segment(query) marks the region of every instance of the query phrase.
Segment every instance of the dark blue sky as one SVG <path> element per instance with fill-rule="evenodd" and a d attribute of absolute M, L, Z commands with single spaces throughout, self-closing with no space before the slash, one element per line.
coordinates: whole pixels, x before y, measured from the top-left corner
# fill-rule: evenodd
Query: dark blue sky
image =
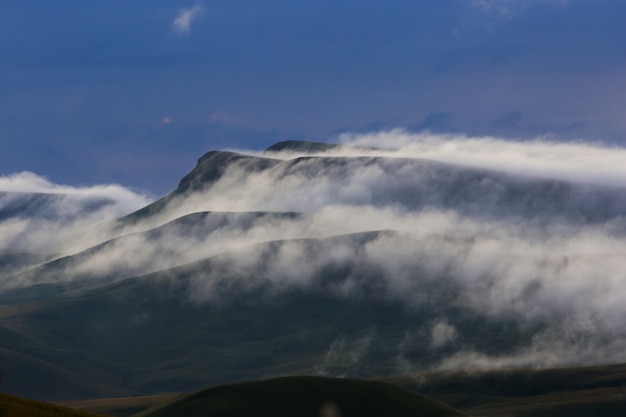
<path fill-rule="evenodd" d="M 626 144 L 626 1 L 620 0 L 301 0 L 203 0 L 199 2 L 171 0 L 3 0 L 0 4 L 0 176 L 27 169 L 57 182 L 84 185 L 103 182 L 116 182 L 161 194 L 171 189 L 205 151 L 227 147 L 263 148 L 280 139 L 332 140 L 338 132 L 406 127 L 410 129 L 523 138 L 547 134 L 560 138 Z"/>

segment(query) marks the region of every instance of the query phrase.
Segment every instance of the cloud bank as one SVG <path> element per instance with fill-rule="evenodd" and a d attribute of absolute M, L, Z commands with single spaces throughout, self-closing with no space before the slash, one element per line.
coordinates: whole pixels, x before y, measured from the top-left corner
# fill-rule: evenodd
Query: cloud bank
<path fill-rule="evenodd" d="M 604 145 L 600 143 L 572 142 L 562 142 L 549 137 L 523 141 L 514 141 L 493 137 L 470 137 L 462 135 L 447 135 L 424 133 L 412 133 L 402 129 L 394 130 L 364 134 L 355 134 L 347 133 L 339 136 L 339 142 L 352 146 L 389 148 L 391 151 L 382 155 L 423 158 L 463 165 L 479 167 L 517 174 L 610 186 L 626 187 L 626 168 L 622 164 L 626 157 L 626 148 Z"/>

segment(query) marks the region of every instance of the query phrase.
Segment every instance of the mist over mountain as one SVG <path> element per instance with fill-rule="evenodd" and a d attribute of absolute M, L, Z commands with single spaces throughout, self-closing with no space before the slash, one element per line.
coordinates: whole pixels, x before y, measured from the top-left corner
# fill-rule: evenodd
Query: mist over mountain
<path fill-rule="evenodd" d="M 88 207 L 98 211 L 105 206 L 72 203 L 65 214 L 45 220 L 67 233 L 36 238 L 24 231 L 24 252 L 39 254 L 28 258 L 8 258 L 0 268 L 0 324 L 3 334 L 2 359 L 14 363 L 6 372 L 8 389 L 49 399 L 190 389 L 249 378 L 294 374 L 370 376 L 441 369 L 532 367 L 626 362 L 625 296 L 626 183 L 620 166 L 625 150 L 570 143 L 504 141 L 499 139 L 414 135 L 395 131 L 342 138 L 342 145 L 292 141 L 277 143 L 261 153 L 214 151 L 205 154 L 170 194 L 114 218 L 92 216 Z M 54 206 L 57 196 L 45 204 L 26 199 L 18 206 L 5 203 L 0 212 L 16 213 L 0 221 L 0 229 L 23 220 L 26 231 L 35 230 L 40 211 Z M 0 235 L 0 247 L 13 247 L 17 234 Z M 97 382 L 86 383 L 74 377 L 84 367 Z M 53 390 L 50 381 L 66 381 L 67 388 Z"/>
<path fill-rule="evenodd" d="M 38 218 L 40 219 L 70 222 L 86 213 L 101 210 L 116 203 L 113 200 L 99 197 L 90 197 L 86 198 L 60 194 L 30 193 L 10 193 L 4 192 L 0 194 L 0 221 L 4 221 L 12 219 L 33 219 Z M 73 212 L 65 209 L 68 205 L 74 208 Z"/>
<path fill-rule="evenodd" d="M 63 253 L 61 243 L 75 235 L 84 233 L 85 229 L 96 224 L 112 220 L 130 211 L 141 207 L 151 200 L 146 196 L 117 185 L 102 185 L 90 187 L 77 187 L 55 184 L 44 178 L 29 172 L 23 172 L 0 177 L 0 252 L 18 252 Z"/>

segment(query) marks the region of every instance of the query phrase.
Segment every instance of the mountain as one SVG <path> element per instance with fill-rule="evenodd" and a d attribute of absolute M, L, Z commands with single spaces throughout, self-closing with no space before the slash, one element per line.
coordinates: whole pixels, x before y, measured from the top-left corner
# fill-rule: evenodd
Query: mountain
<path fill-rule="evenodd" d="M 175 191 L 152 204 L 124 218 L 125 223 L 163 216 L 165 212 L 179 214 L 193 206 L 193 211 L 207 210 L 216 200 L 228 211 L 274 211 L 277 204 L 273 199 L 280 197 L 299 199 L 287 203 L 281 202 L 285 211 L 308 211 L 320 204 L 309 200 L 316 195 L 301 193 L 307 189 L 314 189 L 322 182 L 337 204 L 387 206 L 401 206 L 414 212 L 429 209 L 460 211 L 466 216 L 482 218 L 516 218 L 544 222 L 549 219 L 564 218 L 577 223 L 602 223 L 623 215 L 626 198 L 623 189 L 513 174 L 416 158 L 403 158 L 395 156 L 325 155 L 306 156 L 310 149 L 319 150 L 317 145 L 281 144 L 268 149 L 290 150 L 286 159 L 279 159 L 280 153 L 268 152 L 271 157 L 245 155 L 228 152 L 213 151 L 204 155 L 193 170 L 183 178 Z M 253 196 L 248 204 L 228 198 L 226 193 L 249 194 L 254 191 L 255 184 L 268 194 Z M 353 193 L 352 187 L 366 188 L 367 192 Z M 365 177 L 370 183 L 359 183 Z M 325 150 L 329 152 L 336 148 L 332 146 Z M 297 150 L 305 155 L 293 155 Z M 361 151 L 366 154 L 374 151 Z"/>
<path fill-rule="evenodd" d="M 208 152 L 172 193 L 118 220 L 78 229 L 71 240 L 61 236 L 42 253 L 27 247 L 0 260 L 0 361 L 7 392 L 47 400 L 65 400 L 189 391 L 237 381 L 293 375 L 321 375 L 365 378 L 446 369 L 509 367 L 525 368 L 626 362 L 626 334 L 622 325 L 622 242 L 626 234 L 626 196 L 623 189 L 515 174 L 424 159 L 372 149 L 358 149 L 311 143 L 287 142 L 274 145 L 260 156 L 218 151 Z"/>

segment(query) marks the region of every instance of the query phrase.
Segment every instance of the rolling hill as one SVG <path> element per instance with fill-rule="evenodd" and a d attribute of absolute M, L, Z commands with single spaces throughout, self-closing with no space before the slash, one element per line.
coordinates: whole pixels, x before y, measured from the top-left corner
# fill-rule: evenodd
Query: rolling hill
<path fill-rule="evenodd" d="M 287 377 L 278 379 L 243 383 L 217 387 L 187 395 L 162 406 L 156 407 L 135 415 L 135 417 L 172 417 L 176 416 L 205 417 L 228 415 L 234 417 L 244 416 L 275 417 L 299 416 L 306 417 L 351 417 L 406 416 L 443 417 L 464 416 L 465 414 L 441 403 L 390 384 L 371 381 L 314 377 Z"/>

